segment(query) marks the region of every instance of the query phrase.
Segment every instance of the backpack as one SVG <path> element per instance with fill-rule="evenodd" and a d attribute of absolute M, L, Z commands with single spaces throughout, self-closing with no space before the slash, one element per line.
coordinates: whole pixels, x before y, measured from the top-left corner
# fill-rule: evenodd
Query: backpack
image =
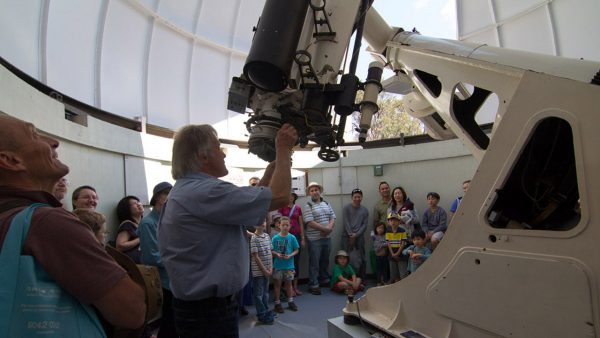
<path fill-rule="evenodd" d="M 22 249 L 27 236 L 31 219 L 35 209 L 46 204 L 34 203 L 17 214 L 12 220 L 0 253 L 0 265 L 2 269 L 0 276 L 0 337 L 30 337 L 34 336 L 53 337 L 106 337 L 105 333 L 96 314 L 91 306 L 82 303 L 61 288 L 36 262 L 33 256 L 22 255 Z"/>
<path fill-rule="evenodd" d="M 312 212 L 313 207 L 313 203 L 310 201 L 306 203 L 310 206 Z M 326 200 L 325 201 L 322 197 L 320 202 L 323 202 L 329 206 L 329 204 Z"/>

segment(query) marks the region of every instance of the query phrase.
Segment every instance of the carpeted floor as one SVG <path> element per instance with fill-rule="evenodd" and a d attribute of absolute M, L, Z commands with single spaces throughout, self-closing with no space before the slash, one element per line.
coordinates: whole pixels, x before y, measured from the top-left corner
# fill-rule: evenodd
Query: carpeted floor
<path fill-rule="evenodd" d="M 287 309 L 287 302 L 281 302 L 286 312 L 278 315 L 273 325 L 257 325 L 256 310 L 254 306 L 247 306 L 250 315 L 241 317 L 239 324 L 240 338 L 255 338 L 274 337 L 297 338 L 303 337 L 327 338 L 327 320 L 331 318 L 342 316 L 342 310 L 346 303 L 347 299 L 345 295 L 336 294 L 327 288 L 322 288 L 322 294 L 318 296 L 308 293 L 306 285 L 301 285 L 300 290 L 304 293 L 300 297 L 295 297 L 294 301 L 297 305 L 299 309 L 296 313 Z M 270 297 L 270 308 L 273 309 L 273 294 L 271 290 Z M 364 292 L 360 292 L 354 298 L 358 298 L 362 296 Z"/>

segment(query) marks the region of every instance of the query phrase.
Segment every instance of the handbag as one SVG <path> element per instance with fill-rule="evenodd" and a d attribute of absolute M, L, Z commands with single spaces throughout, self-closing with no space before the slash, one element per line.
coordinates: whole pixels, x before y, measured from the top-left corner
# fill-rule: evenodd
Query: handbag
<path fill-rule="evenodd" d="M 291 219 L 295 209 L 296 205 L 294 204 L 292 208 L 290 210 L 288 217 L 289 218 Z"/>
<path fill-rule="evenodd" d="M 81 303 L 74 297 L 61 288 L 36 262 L 33 256 L 22 255 L 23 244 L 28 233 L 29 227 L 33 212 L 38 206 L 48 206 L 45 204 L 35 203 L 18 213 L 12 220 L 0 254 L 0 268 L 2 272 L 0 276 L 0 337 L 107 337 L 95 312 L 91 306 Z"/>

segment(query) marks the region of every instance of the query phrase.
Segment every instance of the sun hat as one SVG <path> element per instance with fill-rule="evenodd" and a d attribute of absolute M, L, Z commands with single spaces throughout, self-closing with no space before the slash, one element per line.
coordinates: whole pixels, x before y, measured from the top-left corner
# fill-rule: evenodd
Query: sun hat
<path fill-rule="evenodd" d="M 172 189 L 172 184 L 168 182 L 160 182 L 162 183 L 158 183 L 153 189 L 153 195 L 150 202 L 150 205 L 154 205 L 157 197 L 159 194 L 165 190 L 170 189 Z"/>
<path fill-rule="evenodd" d="M 349 257 L 349 256 L 346 251 L 342 250 L 339 250 L 336 255 L 336 257 L 341 256 Z"/>
<path fill-rule="evenodd" d="M 319 188 L 320 192 L 324 191 L 323 190 L 323 188 L 319 183 L 315 182 L 310 182 L 308 186 L 307 185 L 307 190 L 310 190 L 311 187 L 316 186 Z"/>

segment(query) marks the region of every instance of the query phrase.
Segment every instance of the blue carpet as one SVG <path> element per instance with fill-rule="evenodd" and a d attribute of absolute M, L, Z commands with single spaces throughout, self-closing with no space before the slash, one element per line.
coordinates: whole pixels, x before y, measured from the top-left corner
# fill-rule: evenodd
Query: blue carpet
<path fill-rule="evenodd" d="M 334 317 L 338 317 L 342 315 L 342 310 L 346 303 L 347 299 L 345 295 L 336 294 L 327 288 L 321 288 L 322 294 L 318 296 L 308 293 L 306 285 L 302 285 L 299 290 L 303 292 L 303 295 L 293 298 L 299 309 L 296 313 L 288 310 L 286 301 L 281 303 L 286 313 L 279 314 L 273 325 L 258 325 L 256 317 L 256 308 L 252 306 L 246 306 L 250 314 L 241 318 L 239 324 L 240 338 L 255 338 L 273 337 L 296 338 L 312 337 L 327 338 L 327 320 Z M 273 309 L 273 293 L 271 290 L 270 297 L 270 308 Z M 364 292 L 360 292 L 354 298 L 358 298 L 362 296 Z"/>

